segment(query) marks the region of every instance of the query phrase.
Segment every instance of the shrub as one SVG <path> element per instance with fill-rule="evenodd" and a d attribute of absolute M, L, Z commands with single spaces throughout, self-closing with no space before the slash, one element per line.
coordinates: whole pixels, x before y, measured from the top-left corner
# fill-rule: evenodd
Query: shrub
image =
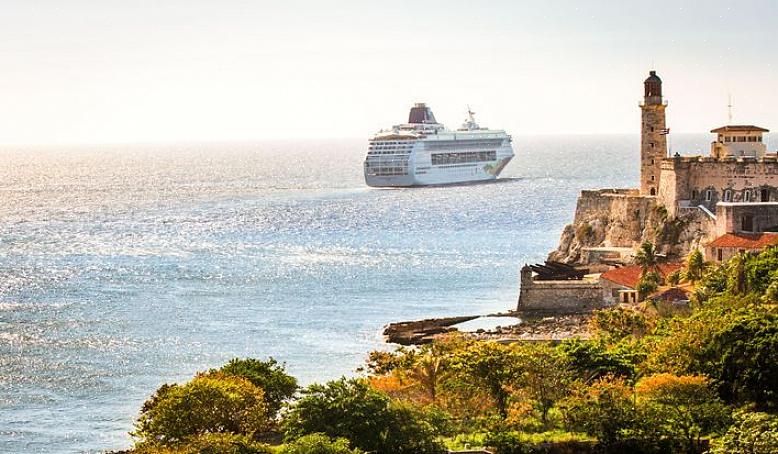
<path fill-rule="evenodd" d="M 734 416 L 735 422 L 720 439 L 714 442 L 710 454 L 770 454 L 778 452 L 778 416 L 759 412 L 736 412 Z"/>

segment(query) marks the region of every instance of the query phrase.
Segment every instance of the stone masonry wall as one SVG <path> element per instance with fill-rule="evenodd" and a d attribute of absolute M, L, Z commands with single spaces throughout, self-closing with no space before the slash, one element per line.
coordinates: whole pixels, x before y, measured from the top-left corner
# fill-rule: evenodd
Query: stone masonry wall
<path fill-rule="evenodd" d="M 559 313 L 568 313 L 585 312 L 604 306 L 602 289 L 597 281 L 579 280 L 557 281 L 542 281 L 532 280 L 532 270 L 526 266 L 521 269 L 521 281 L 520 292 L 517 310 L 521 311 Z"/>

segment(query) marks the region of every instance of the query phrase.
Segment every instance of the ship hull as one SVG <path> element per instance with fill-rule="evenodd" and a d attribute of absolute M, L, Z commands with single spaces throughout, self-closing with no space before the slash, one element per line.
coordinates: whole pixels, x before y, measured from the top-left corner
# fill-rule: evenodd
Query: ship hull
<path fill-rule="evenodd" d="M 436 186 L 466 184 L 474 184 L 496 180 L 504 167 L 509 163 L 513 156 L 505 156 L 498 161 L 474 163 L 466 165 L 446 166 L 417 166 L 409 166 L 408 173 L 403 175 L 381 176 L 369 175 L 366 170 L 365 177 L 366 184 L 371 187 L 401 187 Z"/>

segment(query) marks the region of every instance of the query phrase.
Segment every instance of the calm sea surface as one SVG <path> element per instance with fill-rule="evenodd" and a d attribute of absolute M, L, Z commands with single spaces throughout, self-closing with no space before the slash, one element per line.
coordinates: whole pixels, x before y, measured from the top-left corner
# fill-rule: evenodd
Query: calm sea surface
<path fill-rule="evenodd" d="M 497 183 L 456 187 L 381 190 L 365 188 L 361 174 L 365 140 L 282 142 L 243 144 L 0 150 L 0 452 L 78 452 L 125 448 L 132 443 L 127 434 L 142 402 L 162 383 L 189 379 L 195 371 L 217 366 L 234 357 L 277 357 L 305 384 L 352 374 L 371 349 L 382 347 L 378 334 L 385 323 L 400 320 L 501 311 L 514 307 L 517 297 L 517 272 L 522 263 L 542 260 L 572 217 L 577 194 L 582 188 L 634 186 L 637 179 L 638 136 L 536 136 L 514 138 L 517 156 Z M 708 136 L 675 137 L 675 148 L 707 149 Z"/>

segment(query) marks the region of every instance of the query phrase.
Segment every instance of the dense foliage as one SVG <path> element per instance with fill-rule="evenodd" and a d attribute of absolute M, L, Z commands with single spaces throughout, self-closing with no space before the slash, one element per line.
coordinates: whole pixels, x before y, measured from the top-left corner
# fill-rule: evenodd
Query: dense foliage
<path fill-rule="evenodd" d="M 292 398 L 298 387 L 297 380 L 286 373 L 283 365 L 279 365 L 275 359 L 271 358 L 266 361 L 251 358 L 243 359 L 234 358 L 218 370 L 212 369 L 210 373 L 220 373 L 244 378 L 259 388 L 263 390 L 265 401 L 272 415 L 276 415 L 284 402 Z"/>
<path fill-rule="evenodd" d="M 316 384 L 310 386 L 303 391 L 303 397 L 294 404 L 286 418 L 284 424 L 287 439 L 292 440 L 309 434 L 320 433 L 333 437 L 341 437 L 350 440 L 354 446 L 365 451 L 386 454 L 438 453 L 443 452 L 443 447 L 435 441 L 433 427 L 421 418 L 411 407 L 392 401 L 388 396 L 373 389 L 367 382 L 357 379 L 330 381 L 324 385 Z"/>
<path fill-rule="evenodd" d="M 661 311 L 649 303 L 596 311 L 591 318 L 591 339 L 572 339 L 559 343 L 498 343 L 450 334 L 429 345 L 371 353 L 366 369 L 367 377 L 310 385 L 296 397 L 297 384 L 275 360 L 234 360 L 223 367 L 199 375 L 187 384 L 162 386 L 143 406 L 135 432 L 137 453 L 277 453 L 282 454 L 443 453 L 443 442 L 454 448 L 489 446 L 499 454 L 549 452 L 552 446 L 563 452 L 700 453 L 710 448 L 712 453 L 778 453 L 778 300 L 778 246 L 756 255 L 742 253 L 720 267 L 706 264 L 699 253 L 690 254 L 686 268 L 670 281 L 689 287 L 694 300 L 686 310 Z M 650 279 L 657 259 L 652 247 L 641 247 L 640 261 Z M 262 443 L 284 439 L 284 445 L 269 447 Z"/>

